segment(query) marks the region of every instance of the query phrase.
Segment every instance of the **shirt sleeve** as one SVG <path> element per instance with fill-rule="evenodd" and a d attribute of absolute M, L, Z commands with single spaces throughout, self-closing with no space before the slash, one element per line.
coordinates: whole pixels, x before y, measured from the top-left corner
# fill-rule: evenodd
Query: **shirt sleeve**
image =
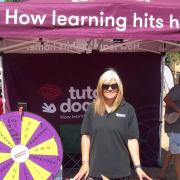
<path fill-rule="evenodd" d="M 91 116 L 93 112 L 92 111 L 92 104 L 90 104 L 87 109 L 84 116 L 81 127 L 81 135 L 88 135 L 90 132 L 90 124 Z"/>
<path fill-rule="evenodd" d="M 175 86 L 169 91 L 168 96 L 172 99 L 170 100 L 174 101 L 178 99 L 178 88 L 179 87 Z"/>
<path fill-rule="evenodd" d="M 128 130 L 128 139 L 138 139 L 139 137 L 139 130 L 137 120 L 136 114 L 134 108 L 131 106 L 129 114 Z"/>

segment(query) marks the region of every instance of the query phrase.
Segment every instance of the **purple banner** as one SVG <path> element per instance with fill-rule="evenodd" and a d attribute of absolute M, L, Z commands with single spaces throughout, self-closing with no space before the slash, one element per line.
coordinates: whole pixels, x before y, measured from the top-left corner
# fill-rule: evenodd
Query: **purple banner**
<path fill-rule="evenodd" d="M 28 111 L 38 114 L 47 119 L 59 132 L 59 126 L 62 124 L 77 124 L 81 123 L 85 111 L 88 104 L 93 100 L 96 95 L 95 89 L 99 77 L 106 68 L 113 67 L 118 71 L 122 79 L 124 85 L 125 99 L 135 107 L 139 124 L 141 139 L 141 156 L 144 165 L 157 165 L 159 152 L 159 113 L 161 85 L 160 69 L 161 59 L 161 55 L 150 53 L 105 53 L 94 53 L 89 55 L 83 54 L 80 55 L 76 54 L 31 54 L 27 55 L 21 54 L 5 54 L 3 58 L 4 72 L 11 111 L 17 110 L 17 102 L 27 102 L 27 107 Z M 33 139 L 37 136 L 41 139 L 41 135 L 46 132 L 45 127 L 40 127 L 29 142 L 30 146 L 34 145 Z"/>
<path fill-rule="evenodd" d="M 1 3 L 0 10 L 0 31 L 1 37 L 39 37 L 43 37 L 58 38 L 62 37 L 81 38 L 87 37 L 96 38 L 127 38 L 134 39 L 175 40 L 179 39 L 180 17 L 179 10 L 180 12 L 180 3 L 178 0 L 170 1 L 165 0 L 163 1 L 158 0 L 144 1 L 126 0 L 117 1 L 119 0 L 109 1 L 93 1 L 77 3 L 69 1 L 59 1 L 56 0 L 52 1 L 30 1 L 19 3 Z"/>

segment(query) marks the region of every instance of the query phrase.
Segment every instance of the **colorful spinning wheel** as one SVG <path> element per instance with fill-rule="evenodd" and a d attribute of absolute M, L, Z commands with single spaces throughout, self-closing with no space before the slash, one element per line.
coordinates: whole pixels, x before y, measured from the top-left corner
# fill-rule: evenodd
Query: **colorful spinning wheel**
<path fill-rule="evenodd" d="M 0 179 L 9 180 L 41 180 L 54 179 L 57 173 L 60 168 L 62 160 L 62 145 L 60 139 L 58 135 L 52 126 L 45 120 L 41 117 L 31 113 L 24 112 L 24 115 L 21 121 L 19 112 L 13 112 L 0 116 Z"/>

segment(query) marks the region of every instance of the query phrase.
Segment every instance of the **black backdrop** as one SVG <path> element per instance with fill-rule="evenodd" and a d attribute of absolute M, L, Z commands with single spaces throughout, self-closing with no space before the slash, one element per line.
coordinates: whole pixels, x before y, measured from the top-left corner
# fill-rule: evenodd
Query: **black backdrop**
<path fill-rule="evenodd" d="M 103 73 L 105 69 L 111 67 L 117 70 L 123 82 L 124 88 L 125 99 L 135 107 L 139 124 L 141 139 L 140 137 L 141 154 L 142 164 L 148 166 L 153 166 L 158 164 L 158 158 L 160 145 L 159 136 L 159 117 L 160 103 L 161 81 L 160 67 L 161 65 L 161 55 L 150 53 L 94 53 L 89 55 L 85 54 L 77 55 L 79 54 L 5 54 L 3 58 L 3 64 L 5 81 L 9 106 L 11 111 L 17 110 L 17 102 L 27 102 L 27 107 L 28 111 L 38 114 L 46 119 L 58 130 L 59 125 L 64 124 L 77 124 L 81 123 L 85 108 L 87 107 L 87 104 L 93 100 L 94 93 L 99 76 Z M 43 110 L 49 111 L 44 113 Z"/>

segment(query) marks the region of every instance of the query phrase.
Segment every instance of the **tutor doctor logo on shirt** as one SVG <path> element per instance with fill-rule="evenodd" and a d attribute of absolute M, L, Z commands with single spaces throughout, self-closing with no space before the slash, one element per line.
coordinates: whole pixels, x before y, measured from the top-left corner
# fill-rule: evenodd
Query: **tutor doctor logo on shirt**
<path fill-rule="evenodd" d="M 68 90 L 64 90 L 56 85 L 50 84 L 45 84 L 39 88 L 38 94 L 45 100 L 43 103 L 41 107 L 43 113 L 50 114 L 59 113 L 60 115 L 60 119 L 63 119 L 82 118 L 84 113 L 86 110 L 88 106 L 93 100 L 96 96 L 96 90 L 92 89 L 90 85 L 80 89 L 81 88 L 76 88 L 73 86 L 69 86 Z"/>

